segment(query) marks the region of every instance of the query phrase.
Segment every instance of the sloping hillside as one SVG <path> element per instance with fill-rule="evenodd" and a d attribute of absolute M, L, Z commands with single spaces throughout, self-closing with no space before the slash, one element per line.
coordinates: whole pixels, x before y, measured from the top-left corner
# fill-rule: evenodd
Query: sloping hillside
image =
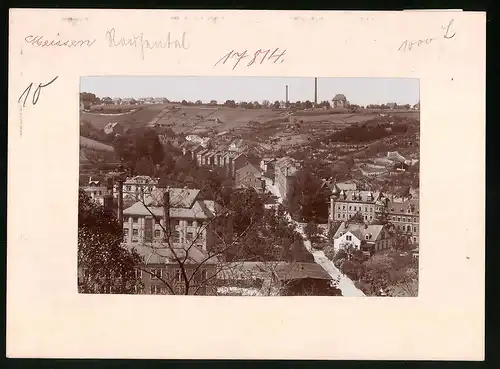
<path fill-rule="evenodd" d="M 153 104 L 147 105 L 140 106 L 135 110 L 129 113 L 113 115 L 102 115 L 93 113 L 83 112 L 80 113 L 80 122 L 85 120 L 91 123 L 96 129 L 103 129 L 109 122 L 118 122 L 124 125 L 125 128 L 133 128 L 141 126 L 145 126 L 163 110 L 167 106 L 162 104 Z"/>

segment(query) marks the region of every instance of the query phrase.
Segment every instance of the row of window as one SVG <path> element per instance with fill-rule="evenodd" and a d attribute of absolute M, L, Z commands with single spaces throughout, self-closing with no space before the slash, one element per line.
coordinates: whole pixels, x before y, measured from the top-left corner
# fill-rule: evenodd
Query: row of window
<path fill-rule="evenodd" d="M 405 228 L 405 225 L 396 225 L 396 228 L 399 230 L 410 232 L 412 231 L 412 227 L 411 225 L 407 225 Z M 413 233 L 416 233 L 417 231 L 417 227 L 415 226 L 413 226 Z"/>
<path fill-rule="evenodd" d="M 344 219 L 346 218 L 346 214 L 343 214 L 337 213 L 337 218 L 340 219 Z M 370 216 L 364 215 L 364 219 L 367 220 L 373 220 L 373 216 L 371 214 Z"/>
<path fill-rule="evenodd" d="M 349 210 L 352 210 L 357 211 L 355 210 L 361 211 L 362 209 L 362 207 L 358 206 L 359 207 L 353 206 L 349 206 Z M 344 205 L 343 204 L 342 209 L 341 208 L 340 204 L 338 207 L 338 210 L 347 210 L 346 209 L 346 205 Z M 365 212 L 368 212 L 368 207 L 365 206 L 364 209 Z M 371 206 L 369 209 L 369 212 L 373 212 L 373 208 Z"/>
<path fill-rule="evenodd" d="M 178 231 L 172 231 L 171 233 L 171 237 L 174 243 L 175 242 L 180 242 L 180 232 Z M 190 241 L 194 239 L 195 237 L 195 232 L 189 231 L 187 232 L 186 233 L 186 240 Z M 154 229 L 154 237 L 157 238 L 161 238 L 162 236 L 162 231 L 158 229 Z M 129 228 L 124 228 L 124 238 L 128 238 L 129 234 Z M 139 236 L 139 230 L 137 229 L 132 229 L 132 236 Z M 197 235 L 199 239 L 200 238 L 200 234 L 196 234 Z"/>
<path fill-rule="evenodd" d="M 397 220 L 397 222 L 412 222 L 412 218 L 408 217 L 409 218 L 404 217 L 400 217 L 392 216 L 392 220 L 395 221 Z M 413 222 L 415 223 L 417 222 L 417 218 L 415 217 L 413 217 Z"/>
<path fill-rule="evenodd" d="M 170 225 L 173 227 L 181 225 L 180 224 L 180 220 L 176 219 L 171 219 L 170 221 Z M 192 220 L 185 220 L 186 224 L 188 227 L 192 227 L 196 225 L 196 222 Z M 139 217 L 129 217 L 129 222 L 136 223 L 138 223 Z M 160 221 L 164 218 L 162 217 L 155 217 L 154 219 L 156 224 L 160 224 Z M 203 223 L 199 225 L 201 226 L 205 225 Z"/>
<path fill-rule="evenodd" d="M 150 271 L 151 272 L 147 274 L 149 275 L 151 280 L 155 280 L 165 277 L 163 276 L 168 277 L 168 271 L 163 269 L 157 268 L 155 268 L 150 270 Z M 177 282 L 181 282 L 183 281 L 183 277 L 181 269 L 175 269 L 174 272 L 174 280 Z M 202 280 L 206 280 L 207 276 L 207 272 L 205 269 L 201 269 L 200 273 L 201 279 Z M 142 279 L 143 275 L 143 271 L 139 269 L 136 269 L 135 276 L 136 274 L 136 278 Z"/>

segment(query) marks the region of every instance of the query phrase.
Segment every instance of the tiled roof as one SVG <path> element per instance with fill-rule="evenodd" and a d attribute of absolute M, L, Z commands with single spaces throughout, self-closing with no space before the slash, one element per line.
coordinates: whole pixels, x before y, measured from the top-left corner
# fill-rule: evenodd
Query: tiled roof
<path fill-rule="evenodd" d="M 278 262 L 242 262 L 224 263 L 219 266 L 219 271 L 218 275 L 220 279 L 233 280 L 237 279 L 262 278 L 262 279 L 269 278 L 273 275 L 281 280 L 292 280 L 309 278 L 330 280 L 331 277 L 320 264 L 312 262 L 294 262 L 290 263 L 282 261 Z"/>
<path fill-rule="evenodd" d="M 260 178 L 260 175 L 261 173 L 259 169 L 254 166 L 254 165 L 249 163 L 236 171 L 238 173 L 244 172 L 250 170 L 255 174 L 258 174 Z"/>
<path fill-rule="evenodd" d="M 200 198 L 200 189 L 176 188 L 169 188 L 170 202 L 170 207 L 181 208 L 186 208 L 188 209 L 192 207 L 196 199 Z M 163 202 L 163 197 L 167 189 L 165 188 L 157 188 L 151 192 L 151 195 L 146 198 L 145 201 L 147 205 L 162 206 Z"/>
<path fill-rule="evenodd" d="M 361 240 L 366 240 L 366 236 L 372 236 L 367 240 L 371 241 L 375 241 L 380 235 L 383 229 L 383 225 L 374 225 L 356 224 L 352 223 L 348 224 L 346 222 L 342 222 L 336 232 L 334 236 L 335 239 L 341 237 L 341 233 L 344 234 L 347 232 L 351 233 Z"/>
<path fill-rule="evenodd" d="M 419 212 L 419 201 L 415 199 L 409 199 L 411 200 L 407 200 L 400 202 L 392 201 L 388 202 L 387 208 L 389 213 L 394 214 L 408 214 L 407 211 L 409 208 L 414 210 L 409 214 L 418 214 Z"/>
<path fill-rule="evenodd" d="M 338 201 L 357 201 L 362 202 L 375 203 L 378 199 L 380 195 L 381 194 L 377 191 L 340 191 L 339 193 L 339 197 Z M 370 198 L 370 194 L 372 195 Z M 345 194 L 345 199 L 344 197 Z"/>
<path fill-rule="evenodd" d="M 201 200 L 195 202 L 192 208 L 181 208 L 171 207 L 169 211 L 170 218 L 204 219 L 210 219 L 214 217 L 214 215 L 209 209 L 205 203 Z M 163 207 L 159 206 L 150 206 L 146 207 L 143 203 L 137 202 L 128 208 L 124 209 L 123 214 L 130 216 L 151 216 L 151 214 L 157 217 L 163 217 Z"/>

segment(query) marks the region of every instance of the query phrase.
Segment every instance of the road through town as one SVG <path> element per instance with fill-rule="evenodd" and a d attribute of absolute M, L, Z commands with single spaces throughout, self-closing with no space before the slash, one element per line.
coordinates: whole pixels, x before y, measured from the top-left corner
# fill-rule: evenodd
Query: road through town
<path fill-rule="evenodd" d="M 313 254 L 316 263 L 322 266 L 325 270 L 332 278 L 334 280 L 338 280 L 338 287 L 342 292 L 342 296 L 347 297 L 362 297 L 366 295 L 354 285 L 354 282 L 341 272 L 333 263 L 333 262 L 326 257 L 323 251 L 317 250 L 313 250 L 311 243 L 304 234 L 303 227 L 297 222 L 292 219 L 289 213 L 286 213 L 286 216 L 289 221 L 294 224 L 296 231 L 300 233 L 304 239 L 304 244 L 307 250 Z M 269 178 L 265 177 L 266 187 L 273 195 L 277 197 L 277 201 L 281 204 L 283 200 L 277 188 Z"/>

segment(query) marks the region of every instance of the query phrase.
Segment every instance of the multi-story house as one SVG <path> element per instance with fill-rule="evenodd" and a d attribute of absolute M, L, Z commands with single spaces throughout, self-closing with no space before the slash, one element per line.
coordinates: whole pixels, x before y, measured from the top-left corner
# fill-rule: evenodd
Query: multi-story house
<path fill-rule="evenodd" d="M 368 223 L 376 220 L 376 206 L 377 200 L 381 197 L 381 193 L 372 191 L 341 190 L 338 195 L 332 195 L 330 199 L 329 216 L 329 224 L 341 221 L 348 221 L 350 218 L 359 213 L 363 218 L 364 222 Z"/>
<path fill-rule="evenodd" d="M 124 222 L 124 243 L 129 244 L 137 244 L 163 242 L 165 236 L 164 231 L 166 230 L 170 233 L 169 238 L 172 245 L 181 247 L 187 244 L 194 244 L 202 250 L 208 250 L 215 245 L 217 239 L 216 229 L 222 219 L 227 222 L 227 218 L 221 215 L 222 209 L 218 204 L 211 200 L 202 199 L 201 190 L 182 188 L 168 188 L 170 201 L 168 207 L 164 206 L 162 195 L 167 189 L 157 189 L 149 196 L 145 198 L 144 202 L 140 201 L 123 210 Z M 171 223 L 165 224 L 165 215 L 167 207 L 169 209 L 168 216 Z M 231 228 L 226 226 L 226 230 Z"/>
<path fill-rule="evenodd" d="M 110 192 L 106 186 L 98 185 L 93 185 L 89 184 L 89 185 L 82 188 L 85 193 L 89 196 L 92 201 L 102 206 L 104 206 L 106 197 L 109 193 Z"/>
<path fill-rule="evenodd" d="M 123 199 L 127 201 L 134 201 L 143 200 L 145 196 L 150 195 L 157 187 L 159 182 L 159 178 L 152 178 L 148 176 L 141 176 L 130 177 L 125 180 L 123 184 Z M 118 184 L 114 184 L 113 195 L 116 199 L 118 196 Z"/>
<path fill-rule="evenodd" d="M 138 273 L 145 287 L 141 292 L 146 293 L 159 294 L 172 293 L 161 280 L 166 278 L 181 291 L 185 287 L 185 280 L 179 264 L 176 260 L 175 255 L 181 259 L 186 258 L 185 268 L 188 274 L 195 272 L 192 285 L 203 282 L 214 274 L 217 261 L 214 251 L 222 237 L 225 242 L 232 242 L 232 220 L 216 202 L 202 198 L 201 191 L 196 189 L 164 188 L 156 190 L 142 202 L 138 202 L 123 211 L 124 220 L 123 224 L 124 236 L 123 244 L 130 249 L 135 248 L 144 258 L 144 263 L 138 266 Z M 211 294 L 205 290 L 212 285 L 205 283 L 202 289 L 193 288 L 190 293 L 196 293 Z"/>
<path fill-rule="evenodd" d="M 141 286 L 135 286 L 136 293 L 143 294 L 185 294 L 186 289 L 190 295 L 216 295 L 216 269 L 218 261 L 217 257 L 211 257 L 204 251 L 196 247 L 191 247 L 187 252 L 186 262 L 181 267 L 175 258 L 174 254 L 183 261 L 187 251 L 179 248 L 172 250 L 168 248 L 156 248 L 153 253 L 151 247 L 138 244 L 134 244 L 125 246 L 129 249 L 134 249 L 139 255 L 143 256 L 144 262 L 137 266 L 136 271 L 136 276 L 141 282 Z M 185 272 L 189 281 L 189 287 L 186 286 L 183 271 Z"/>
<path fill-rule="evenodd" d="M 276 160 L 275 165 L 275 184 L 281 196 L 281 198 L 285 200 L 289 192 L 293 180 L 295 176 L 299 170 L 300 166 L 298 162 L 292 158 L 288 157 L 284 157 Z"/>
<path fill-rule="evenodd" d="M 409 241 L 415 244 L 419 244 L 419 201 L 416 199 L 404 199 L 400 201 L 395 200 L 387 202 L 387 207 L 382 211 L 385 211 L 388 222 L 392 223 L 397 231 L 402 234 L 407 236 Z"/>
<path fill-rule="evenodd" d="M 366 253 L 372 254 L 378 251 L 387 249 L 393 247 L 394 238 L 383 225 L 363 224 L 342 222 L 334 236 L 334 249 L 337 250 L 351 246 Z"/>
<path fill-rule="evenodd" d="M 235 176 L 235 182 L 236 188 L 252 188 L 258 192 L 263 192 L 265 188 L 265 182 L 262 178 L 261 172 L 258 168 L 251 164 L 248 164 L 243 167 L 237 170 Z"/>

